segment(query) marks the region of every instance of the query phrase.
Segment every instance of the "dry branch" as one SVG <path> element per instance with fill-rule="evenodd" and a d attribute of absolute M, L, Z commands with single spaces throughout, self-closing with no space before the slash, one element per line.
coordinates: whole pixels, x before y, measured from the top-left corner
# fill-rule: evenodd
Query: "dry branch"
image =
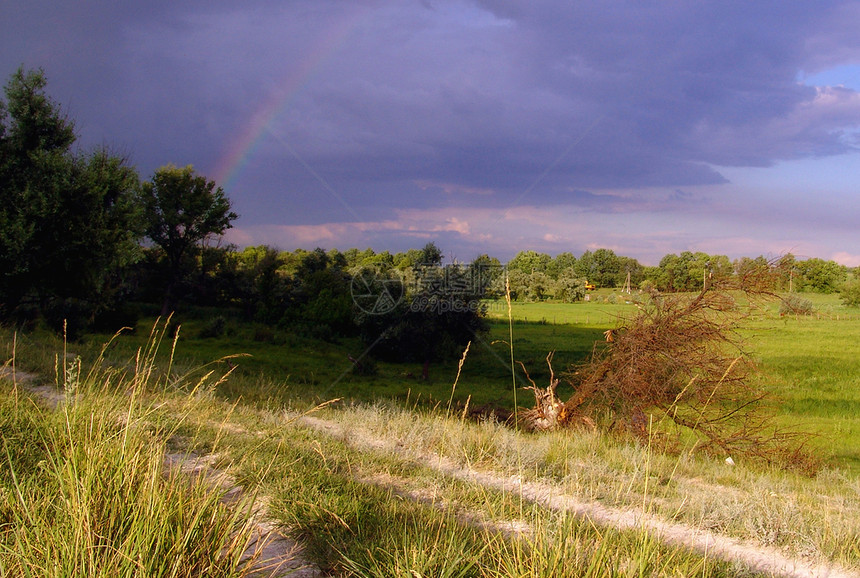
<path fill-rule="evenodd" d="M 769 272 L 753 272 L 738 278 L 715 280 L 695 296 L 651 293 L 633 317 L 621 320 L 618 328 L 606 332 L 604 343 L 597 347 L 589 361 L 567 374 L 567 380 L 574 389 L 573 395 L 559 407 L 555 391 L 558 381 L 551 369 L 551 385 L 544 390 L 534 385 L 536 405 L 526 424 L 537 430 L 597 423 L 608 429 L 625 431 L 640 436 L 653 435 L 647 414 L 665 441 L 678 447 L 693 438 L 695 447 L 724 455 L 747 456 L 763 461 L 810 467 L 812 461 L 804 458 L 803 446 L 806 439 L 802 433 L 780 431 L 774 424 L 774 414 L 769 395 L 749 384 L 754 368 L 737 331 L 738 325 L 750 310 L 749 306 L 738 306 L 738 299 L 750 303 L 772 296 Z M 546 360 L 551 364 L 552 354 Z"/>

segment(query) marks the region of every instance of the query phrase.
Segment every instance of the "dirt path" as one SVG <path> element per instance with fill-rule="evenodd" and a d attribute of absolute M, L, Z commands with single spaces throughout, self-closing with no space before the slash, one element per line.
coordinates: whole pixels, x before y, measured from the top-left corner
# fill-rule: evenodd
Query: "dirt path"
<path fill-rule="evenodd" d="M 267 506 L 265 500 L 257 499 L 253 505 L 252 523 L 254 524 L 252 539 L 242 557 L 243 561 L 253 560 L 249 576 L 256 578 L 279 578 L 287 576 L 294 578 L 315 578 L 323 576 L 322 572 L 304 558 L 301 545 L 275 528 L 268 520 Z M 234 503 L 241 499 L 244 491 L 229 474 L 211 465 L 218 459 L 217 455 L 198 456 L 192 453 L 169 453 L 164 456 L 167 469 L 178 469 L 190 478 L 203 478 L 209 486 L 223 492 L 222 500 L 226 503 Z"/>
<path fill-rule="evenodd" d="M 338 439 L 356 448 L 390 452 L 408 458 L 417 459 L 425 466 L 450 477 L 521 496 L 527 500 L 555 510 L 568 512 L 602 526 L 623 530 L 632 529 L 644 529 L 665 542 L 690 548 L 707 555 L 742 564 L 754 571 L 792 578 L 860 578 L 860 573 L 832 565 L 792 558 L 777 549 L 762 546 L 679 523 L 671 522 L 653 515 L 630 509 L 611 508 L 597 502 L 582 500 L 575 496 L 562 493 L 558 487 L 545 483 L 525 481 L 516 476 L 504 476 L 497 473 L 465 468 L 437 455 L 425 453 L 417 455 L 414 451 L 407 451 L 395 441 L 376 438 L 362 434 L 354 429 L 314 417 L 307 416 L 300 419 L 300 423 Z M 392 479 L 391 484 L 396 486 L 397 482 Z M 406 495 L 410 491 L 402 490 Z"/>

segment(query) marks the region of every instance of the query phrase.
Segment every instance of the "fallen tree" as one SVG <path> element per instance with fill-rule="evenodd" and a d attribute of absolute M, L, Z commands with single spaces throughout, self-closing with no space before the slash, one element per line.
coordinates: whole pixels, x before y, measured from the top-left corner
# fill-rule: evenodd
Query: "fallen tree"
<path fill-rule="evenodd" d="M 547 357 L 551 377 L 547 388 L 539 387 L 529 378 L 536 406 L 519 414 L 519 426 L 536 431 L 585 426 L 625 432 L 662 443 L 666 449 L 687 447 L 726 456 L 744 457 L 805 470 L 815 469 L 814 461 L 804 448 L 810 434 L 782 429 L 776 424 L 773 400 L 767 392 L 751 384 L 755 369 L 737 330 L 741 321 L 764 299 L 776 296 L 770 291 L 773 267 L 741 278 L 714 280 L 695 295 L 649 293 L 638 305 L 637 314 L 621 320 L 616 328 L 605 332 L 605 341 L 596 345 L 589 360 L 558 378 L 552 369 L 552 352 Z M 564 381 L 573 388 L 573 394 L 564 402 L 556 389 Z"/>

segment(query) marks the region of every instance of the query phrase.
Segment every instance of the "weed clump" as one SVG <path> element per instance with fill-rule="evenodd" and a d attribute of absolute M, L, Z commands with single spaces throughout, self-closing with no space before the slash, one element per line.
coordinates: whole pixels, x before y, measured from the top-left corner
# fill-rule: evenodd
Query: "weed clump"
<path fill-rule="evenodd" d="M 815 312 L 815 308 L 813 304 L 810 300 L 799 297 L 795 295 L 789 295 L 781 300 L 779 311 L 780 316 L 791 315 L 798 316 L 802 315 L 803 316 L 811 315 Z"/>
<path fill-rule="evenodd" d="M 840 298 L 845 306 L 854 307 L 860 306 L 860 280 L 854 280 L 844 285 L 840 290 Z"/>

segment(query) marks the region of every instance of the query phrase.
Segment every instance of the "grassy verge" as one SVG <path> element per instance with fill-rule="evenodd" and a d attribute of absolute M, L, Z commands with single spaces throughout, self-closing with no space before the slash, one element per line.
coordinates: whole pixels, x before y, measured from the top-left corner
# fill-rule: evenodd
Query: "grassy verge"
<path fill-rule="evenodd" d="M 219 444 L 224 466 L 231 463 L 239 481 L 269 497 L 269 513 L 306 544 L 306 552 L 324 570 L 349 576 L 548 576 L 571 575 L 600 576 L 678 575 L 735 576 L 734 566 L 677 546 L 663 544 L 648 532 L 614 530 L 525 501 L 516 495 L 445 476 L 420 459 L 394 454 L 382 448 L 369 451 L 336 436 L 321 435 L 317 430 L 303 426 L 294 413 L 274 414 L 247 407 L 233 408 L 230 428 Z M 390 423 L 389 438 L 419 449 L 434 436 L 395 437 L 407 419 L 426 432 L 448 430 L 446 447 L 455 454 L 468 451 L 455 432 L 459 425 L 432 414 L 422 415 L 405 412 L 398 417 L 380 407 L 362 407 L 324 411 L 327 418 L 350 423 L 375 415 L 374 424 Z M 478 428 L 471 440 L 487 435 Z"/>
<path fill-rule="evenodd" d="M 497 471 L 503 476 L 550 484 L 558 494 L 566 494 L 611 507 L 654 514 L 698 528 L 732 536 L 768 546 L 774 546 L 798 556 L 810 556 L 839 561 L 849 567 L 860 565 L 860 494 L 857 480 L 836 469 L 825 470 L 814 479 L 778 471 L 735 466 L 690 455 L 668 456 L 651 451 L 648 446 L 624 442 L 596 432 L 560 432 L 527 436 L 490 422 L 477 424 L 444 420 L 431 414 L 417 419 L 415 412 L 379 406 L 327 412 L 327 417 L 340 422 L 346 430 L 343 439 L 359 439 L 366 436 L 386 440 L 419 458 L 421 454 L 437 455 L 464 468 Z"/>
<path fill-rule="evenodd" d="M 252 532 L 247 509 L 241 503 L 230 509 L 219 501 L 221 496 L 200 481 L 190 481 L 163 466 L 167 442 L 186 422 L 184 417 L 164 421 L 140 398 L 152 384 L 145 358 L 135 373 L 122 375 L 113 371 L 81 372 L 82 364 L 73 362 L 64 370 L 66 400 L 56 412 L 44 407 L 7 380 L 0 380 L 0 429 L 3 441 L 0 472 L 0 570 L 7 576 L 244 576 L 248 567 L 240 561 Z"/>

